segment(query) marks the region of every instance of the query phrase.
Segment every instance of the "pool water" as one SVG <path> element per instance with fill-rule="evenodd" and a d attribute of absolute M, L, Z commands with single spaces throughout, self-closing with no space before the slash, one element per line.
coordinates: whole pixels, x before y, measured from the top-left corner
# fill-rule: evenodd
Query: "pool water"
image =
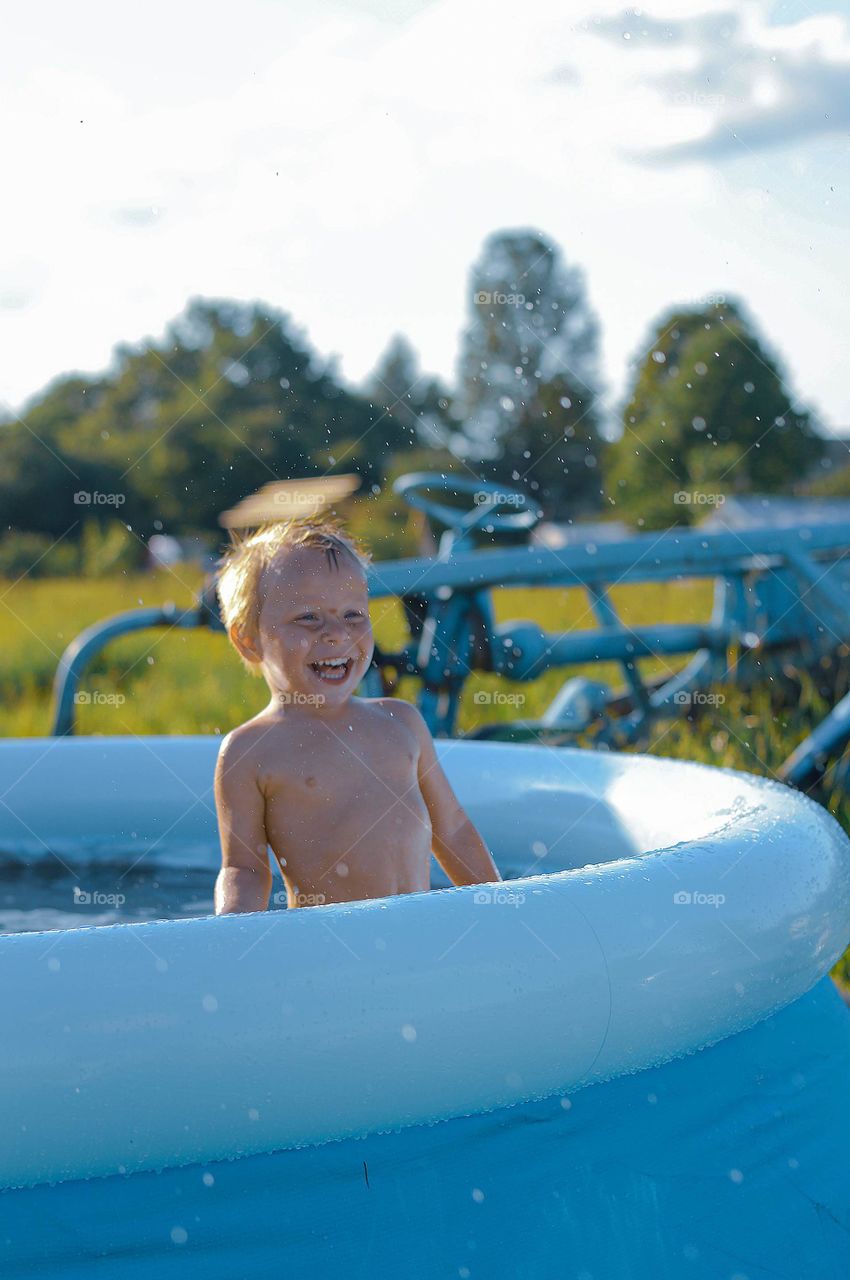
<path fill-rule="evenodd" d="M 74 866 L 56 859 L 35 864 L 0 855 L 0 935 L 73 929 L 120 923 L 197 918 L 214 915 L 214 889 L 218 868 L 182 868 L 160 864 L 153 867 L 125 862 L 90 862 Z M 286 910 L 286 895 L 282 880 L 275 878 L 268 910 Z M 432 867 L 431 888 L 444 888 L 450 884 L 436 864 Z M 509 868 L 502 872 L 505 879 L 517 877 L 522 868 Z"/>
<path fill-rule="evenodd" d="M 147 868 L 126 863 L 84 865 L 74 868 L 54 861 L 33 866 L 4 859 L 0 864 L 0 935 L 71 929 L 120 923 L 208 916 L 214 914 L 213 896 L 216 872 L 206 869 L 178 869 L 166 866 Z M 279 909 L 273 900 L 269 909 Z"/>

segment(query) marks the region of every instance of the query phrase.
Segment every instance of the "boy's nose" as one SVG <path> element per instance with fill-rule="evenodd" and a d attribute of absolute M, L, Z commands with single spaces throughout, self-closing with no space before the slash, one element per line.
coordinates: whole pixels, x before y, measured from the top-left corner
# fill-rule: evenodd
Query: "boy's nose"
<path fill-rule="evenodd" d="M 331 618 L 330 617 L 325 619 L 323 630 L 323 636 L 333 635 L 335 632 L 339 631 L 345 634 L 345 626 L 342 620 Z"/>

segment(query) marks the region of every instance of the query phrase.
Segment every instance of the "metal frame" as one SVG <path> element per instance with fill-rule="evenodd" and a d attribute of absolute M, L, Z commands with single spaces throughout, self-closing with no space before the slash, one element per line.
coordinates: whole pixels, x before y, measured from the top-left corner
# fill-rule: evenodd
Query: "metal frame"
<path fill-rule="evenodd" d="M 546 737 L 566 743 L 595 723 L 595 744 L 619 747 L 639 740 L 654 719 L 681 715 L 696 691 L 729 676 L 745 685 L 767 678 L 790 649 L 811 665 L 843 644 L 850 631 L 850 523 L 712 533 L 681 529 L 639 534 L 623 541 L 555 550 L 532 545 L 489 550 L 472 549 L 473 538 L 483 533 L 497 542 L 501 532 L 517 528 L 515 516 L 486 515 L 485 508 L 457 515 L 456 525 L 443 533 L 437 557 L 375 563 L 367 571 L 371 598 L 398 597 L 404 605 L 410 638 L 398 652 L 379 652 L 361 688 L 368 697 L 392 691 L 399 676 L 416 676 L 422 682 L 417 703 L 434 736 L 454 736 L 463 681 L 475 671 L 490 672 L 521 683 L 535 679 L 548 670 L 601 661 L 619 662 L 626 688 L 617 692 L 596 681 L 569 677 L 540 720 L 481 726 L 472 737 Z M 90 660 L 116 636 L 148 627 L 207 627 L 223 631 L 211 578 L 195 608 L 182 612 L 173 607 L 130 611 L 87 629 L 64 652 L 56 674 L 52 734 L 74 734 L 75 691 Z M 610 586 L 708 576 L 716 580 L 713 616 L 708 623 L 627 627 L 619 618 L 609 595 Z M 548 633 L 528 619 L 495 625 L 491 590 L 511 586 L 580 587 L 587 593 L 589 609 L 600 625 L 594 629 Z M 782 776 L 795 785 L 808 785 L 823 772 L 824 762 L 850 741 L 850 694 L 783 766 Z M 414 504 L 446 521 L 454 513 L 423 494 L 446 485 L 448 478 L 416 473 L 396 481 L 396 488 Z M 647 683 L 638 667 L 639 658 L 693 654 L 685 668 L 669 679 Z M 471 485 L 451 477 L 453 488 L 466 492 Z M 539 513 L 527 517 L 528 499 L 522 522 L 529 529 Z"/>

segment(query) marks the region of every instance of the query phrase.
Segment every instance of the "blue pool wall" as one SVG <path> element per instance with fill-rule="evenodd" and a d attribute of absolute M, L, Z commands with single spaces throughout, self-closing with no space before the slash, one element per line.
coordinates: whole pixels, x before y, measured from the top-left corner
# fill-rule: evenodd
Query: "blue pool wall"
<path fill-rule="evenodd" d="M 850 1273 L 850 1144 L 850 1016 L 830 979 L 824 977 L 807 995 L 748 1030 L 668 1064 L 542 1101 L 360 1139 L 179 1168 L 0 1192 L 0 1233 L 3 1280 L 208 1276 L 209 1280 L 275 1276 L 369 1280 L 488 1280 L 529 1276 L 533 1280 L 764 1280 L 845 1280 Z M 287 1089 L 284 1070 L 276 1087 Z"/>

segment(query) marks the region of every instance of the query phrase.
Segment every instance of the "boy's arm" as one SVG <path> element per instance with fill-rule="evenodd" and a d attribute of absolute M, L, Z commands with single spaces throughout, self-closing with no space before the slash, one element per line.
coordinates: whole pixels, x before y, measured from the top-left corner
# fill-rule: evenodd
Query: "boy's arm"
<path fill-rule="evenodd" d="M 431 819 L 433 852 L 438 862 L 452 882 L 457 886 L 501 881 L 501 876 L 483 840 L 460 804 L 438 761 L 431 734 L 420 712 L 411 704 L 404 704 L 409 709 L 404 713 L 409 727 L 415 732 L 420 744 L 418 771 L 420 789 Z"/>
<path fill-rule="evenodd" d="M 216 881 L 214 894 L 215 914 L 264 911 L 268 907 L 273 880 L 268 860 L 264 797 L 258 785 L 256 765 L 245 743 L 230 733 L 223 741 L 216 764 L 214 788 L 222 857 L 222 866 Z"/>

